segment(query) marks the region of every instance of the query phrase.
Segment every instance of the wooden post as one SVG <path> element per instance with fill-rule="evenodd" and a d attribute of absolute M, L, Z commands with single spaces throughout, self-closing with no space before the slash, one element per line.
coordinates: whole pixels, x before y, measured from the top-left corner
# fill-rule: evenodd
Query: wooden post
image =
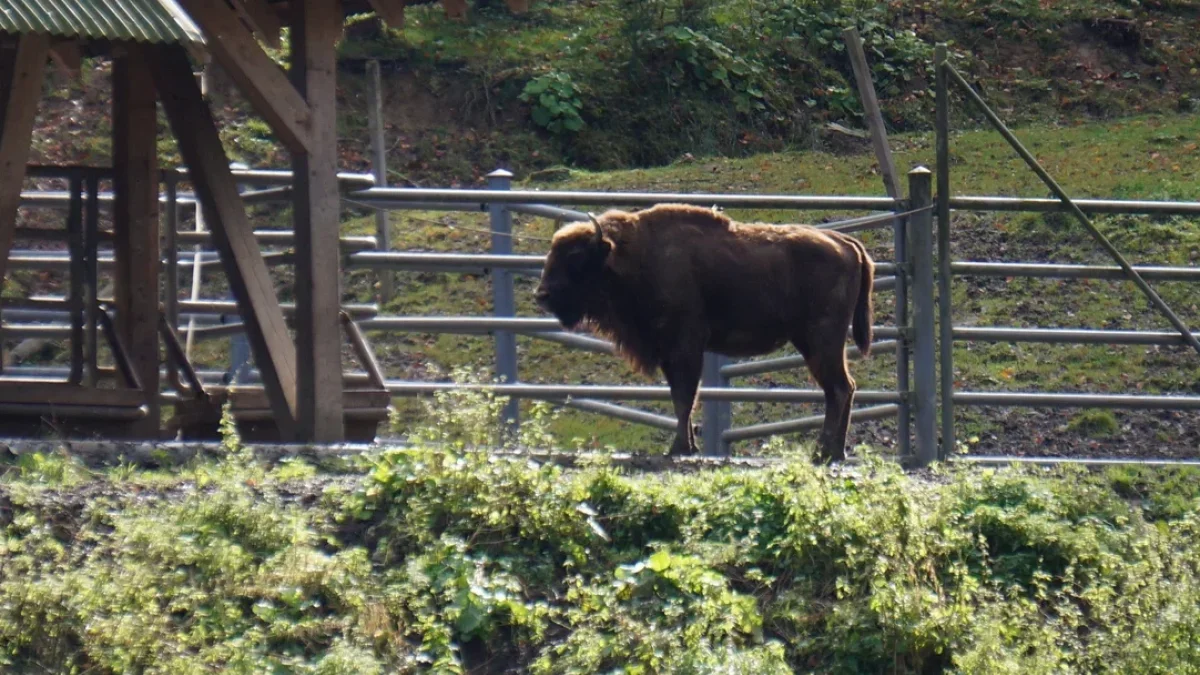
<path fill-rule="evenodd" d="M 44 71 L 49 49 L 49 39 L 46 35 L 29 34 L 20 36 L 15 53 L 0 70 L 4 80 L 0 82 L 0 172 L 0 284 L 7 270 L 7 262 L 15 236 L 17 211 L 31 144 L 34 119 L 42 95 Z"/>
<path fill-rule="evenodd" d="M 154 85 L 147 61 L 138 45 L 127 45 L 125 54 L 115 57 L 113 68 L 114 255 L 117 333 L 132 357 L 132 367 L 146 395 L 149 414 L 135 432 L 140 436 L 157 437 L 161 419 L 159 412 L 159 236 L 157 138 L 157 111 Z"/>
<path fill-rule="evenodd" d="M 185 51 L 179 46 L 155 46 L 146 50 L 156 86 L 204 212 L 245 325 L 281 437 L 289 441 L 294 435 L 296 400 L 296 353 L 270 276 L 220 140 L 215 122 L 200 92 Z"/>
<path fill-rule="evenodd" d="M 339 195 L 336 174 L 337 157 L 336 116 L 336 42 L 342 31 L 341 3 L 334 0 L 303 0 L 292 3 L 292 81 L 308 105 L 311 123 L 309 151 L 293 153 L 296 268 L 296 348 L 299 367 L 297 405 L 300 440 L 316 442 L 336 442 L 344 439 L 343 393 L 339 315 L 340 305 Z"/>
<path fill-rule="evenodd" d="M 856 28 L 851 27 L 844 30 L 843 34 L 856 79 L 857 87 L 863 104 L 865 116 L 870 130 L 872 142 L 887 193 L 891 197 L 898 199 L 902 198 L 901 183 L 891 153 L 881 112 L 860 36 Z"/>
<path fill-rule="evenodd" d="M 308 109 L 279 67 L 255 41 L 253 33 L 244 24 L 236 11 L 225 2 L 209 0 L 181 0 L 180 4 L 201 29 L 208 40 L 206 45 L 222 68 L 236 83 L 242 95 L 269 124 L 282 143 L 293 153 L 305 150 L 310 143 L 309 128 L 311 122 Z"/>
<path fill-rule="evenodd" d="M 386 149 L 384 131 L 382 81 L 379 60 L 372 59 L 367 62 L 368 84 L 368 117 L 372 151 L 372 166 L 376 187 L 387 187 Z M 390 251 L 390 211 L 379 208 L 376 212 L 376 228 L 377 248 L 382 251 Z M 380 301 L 385 304 L 391 301 L 394 295 L 394 271 L 382 268 L 378 273 L 380 288 Z"/>

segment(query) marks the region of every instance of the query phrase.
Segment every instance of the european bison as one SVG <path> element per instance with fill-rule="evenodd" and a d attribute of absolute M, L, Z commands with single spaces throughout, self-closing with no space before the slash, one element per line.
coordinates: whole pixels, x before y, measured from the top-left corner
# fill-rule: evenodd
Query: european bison
<path fill-rule="evenodd" d="M 872 341 L 874 263 L 861 243 L 848 235 L 806 226 L 737 223 L 715 210 L 663 203 L 638 213 L 610 210 L 586 223 L 574 223 L 555 232 L 536 295 L 537 303 L 570 330 L 584 324 L 612 339 L 618 350 L 636 369 L 650 376 L 660 367 L 670 387 L 678 425 L 671 456 L 697 452 L 691 415 L 695 405 L 705 350 L 739 358 L 767 354 L 790 342 L 798 349 L 825 395 L 826 411 L 820 442 L 821 460 L 843 460 L 855 383 L 848 371 L 844 347 L 848 328 L 853 321 L 853 339 L 865 356 Z"/>

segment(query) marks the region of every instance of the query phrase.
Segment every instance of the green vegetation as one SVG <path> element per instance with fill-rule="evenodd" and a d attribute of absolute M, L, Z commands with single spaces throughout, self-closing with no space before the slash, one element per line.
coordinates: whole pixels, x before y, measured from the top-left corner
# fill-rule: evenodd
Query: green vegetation
<path fill-rule="evenodd" d="M 329 474 L 295 460 L 265 467 L 231 435 L 225 460 L 166 471 L 85 469 L 65 455 L 23 457 L 0 475 L 0 667 L 12 672 L 163 673 L 240 672 L 355 673 L 409 672 L 658 673 L 1198 672 L 1200 617 L 1200 478 L 1195 471 L 1116 470 L 948 469 L 910 476 L 870 453 L 856 469 L 815 469 L 804 452 L 783 451 L 784 461 L 768 470 L 708 469 L 693 473 L 635 474 L 600 460 L 572 471 L 519 458 L 489 457 L 491 396 L 456 394 L 427 403 L 428 420 L 413 448 L 387 450 Z M 559 446 L 536 415 L 523 442 Z"/>
<path fill-rule="evenodd" d="M 1200 186 L 1186 178 L 1200 173 L 1196 115 L 1130 117 L 1117 123 L 1029 126 L 1019 130 L 1020 137 L 1072 196 L 1200 200 Z M 1189 393 L 1200 380 L 1200 367 L 1187 349 L 1061 345 L 960 343 L 955 348 L 956 380 L 963 389 L 1172 393 Z M 554 189 L 678 191 L 878 195 L 883 191 L 871 157 L 861 154 L 839 156 L 818 152 L 787 152 L 744 158 L 698 158 L 664 167 L 597 173 L 575 170 Z M 962 278 L 953 285 L 956 324 L 1162 330 L 1164 323 L 1133 285 L 1117 281 Z M 955 215 L 953 250 L 956 259 L 1113 264 L 1075 222 L 1060 214 L 964 214 Z M 988 131 L 962 131 L 952 137 L 953 187 L 957 194 L 1044 196 L 1047 191 L 996 134 Z M 1200 229 L 1194 219 L 1109 216 L 1096 218 L 1097 225 L 1137 264 L 1194 265 L 1200 258 Z M 412 315 L 485 314 L 492 305 L 488 278 L 449 274 L 407 273 L 396 275 L 399 292 L 387 311 Z M 551 383 L 646 383 L 613 357 L 576 352 L 532 339 L 520 339 L 520 376 L 527 381 Z M 489 247 L 485 214 L 396 211 L 392 217 L 394 240 L 405 249 L 478 252 Z M 429 360 L 445 368 L 491 366 L 493 354 L 489 338 L 465 336 L 383 336 L 375 336 L 385 364 Z M 670 441 L 667 433 L 581 413 L 565 412 L 554 424 L 554 432 L 564 438 L 583 437 L 589 447 L 662 452 Z M 896 162 L 902 169 L 934 163 L 932 136 L 926 132 L 893 135 Z M 821 406 L 735 404 L 735 425 L 821 413 Z M 855 377 L 864 389 L 890 388 L 894 377 L 894 356 L 881 354 L 851 365 Z M 543 253 L 554 224 L 542 219 L 517 217 L 515 246 L 520 253 Z M 1191 324 L 1200 322 L 1189 283 L 1154 283 L 1155 288 Z M 958 413 L 963 437 L 1004 433 L 993 413 L 965 409 Z M 731 210 L 732 217 L 776 222 L 842 217 L 846 214 Z M 746 386 L 812 386 L 807 373 L 799 370 L 744 379 Z M 365 302 L 373 297 L 373 274 L 356 272 L 346 298 Z M 892 260 L 890 232 L 862 233 L 877 259 Z M 540 316 L 532 301 L 532 280 L 517 280 L 518 314 Z M 883 291 L 876 302 L 880 322 L 890 321 L 893 294 Z M 373 217 L 349 218 L 347 232 L 373 232 Z M 400 400 L 398 404 L 410 419 L 417 408 Z M 638 404 L 667 414 L 670 406 Z M 1072 428 L 1067 432 L 1085 440 L 1093 438 Z M 743 444 L 739 451 L 754 452 L 753 444 Z"/>
<path fill-rule="evenodd" d="M 885 115 L 893 131 L 929 129 L 932 121 L 932 48 L 936 42 L 949 42 L 955 65 L 985 87 L 985 95 L 1014 122 L 1115 117 L 1138 113 L 1188 111 L 1200 94 L 1194 74 L 1200 60 L 1193 24 L 1200 11 L 1193 2 L 1133 3 L 1118 0 L 1054 2 L 868 2 L 861 0 L 538 0 L 527 15 L 517 17 L 500 8 L 481 7 L 466 24 L 447 19 L 437 4 L 409 8 L 403 30 L 359 27 L 341 48 L 347 65 L 372 57 L 395 63 L 400 81 L 412 80 L 436 96 L 439 107 L 456 106 L 456 117 L 426 120 L 416 107 L 400 101 L 394 116 L 396 127 L 419 139 L 423 132 L 440 132 L 448 153 L 436 158 L 400 153 L 413 170 L 465 177 L 451 162 L 479 153 L 478 142 L 455 136 L 457 128 L 482 132 L 548 130 L 534 155 L 515 145 L 505 153 L 518 169 L 539 169 L 562 158 L 593 170 L 664 164 L 687 154 L 737 156 L 811 145 L 827 121 L 861 127 L 861 110 L 841 32 L 855 26 L 863 37 Z M 547 77 L 570 82 L 570 134 L 548 127 L 547 117 L 558 105 L 522 95 Z M 974 119 L 974 113 L 961 111 L 959 121 Z"/>
<path fill-rule="evenodd" d="M 1088 410 L 1073 417 L 1068 426 L 1069 430 L 1078 432 L 1094 438 L 1102 438 L 1115 434 L 1119 427 L 1119 423 L 1111 411 L 1105 410 Z"/>

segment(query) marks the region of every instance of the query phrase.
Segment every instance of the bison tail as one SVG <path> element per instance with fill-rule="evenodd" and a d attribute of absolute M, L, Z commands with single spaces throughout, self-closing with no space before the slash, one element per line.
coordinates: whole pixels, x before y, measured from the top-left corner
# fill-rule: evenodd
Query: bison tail
<path fill-rule="evenodd" d="M 859 241 L 854 241 L 854 246 L 858 254 L 861 278 L 859 292 L 853 317 L 852 332 L 853 339 L 863 357 L 869 355 L 872 340 L 874 264 L 864 246 Z"/>

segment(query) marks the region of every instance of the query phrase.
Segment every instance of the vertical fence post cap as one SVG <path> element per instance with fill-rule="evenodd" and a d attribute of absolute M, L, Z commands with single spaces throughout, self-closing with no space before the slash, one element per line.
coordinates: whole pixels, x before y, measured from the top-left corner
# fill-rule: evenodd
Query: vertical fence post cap
<path fill-rule="evenodd" d="M 911 176 L 932 175 L 933 173 L 927 166 L 921 165 L 912 169 L 907 173 Z"/>
<path fill-rule="evenodd" d="M 491 179 L 504 178 L 508 178 L 510 179 L 514 177 L 514 174 L 504 169 L 497 169 L 486 175 L 487 178 Z"/>

